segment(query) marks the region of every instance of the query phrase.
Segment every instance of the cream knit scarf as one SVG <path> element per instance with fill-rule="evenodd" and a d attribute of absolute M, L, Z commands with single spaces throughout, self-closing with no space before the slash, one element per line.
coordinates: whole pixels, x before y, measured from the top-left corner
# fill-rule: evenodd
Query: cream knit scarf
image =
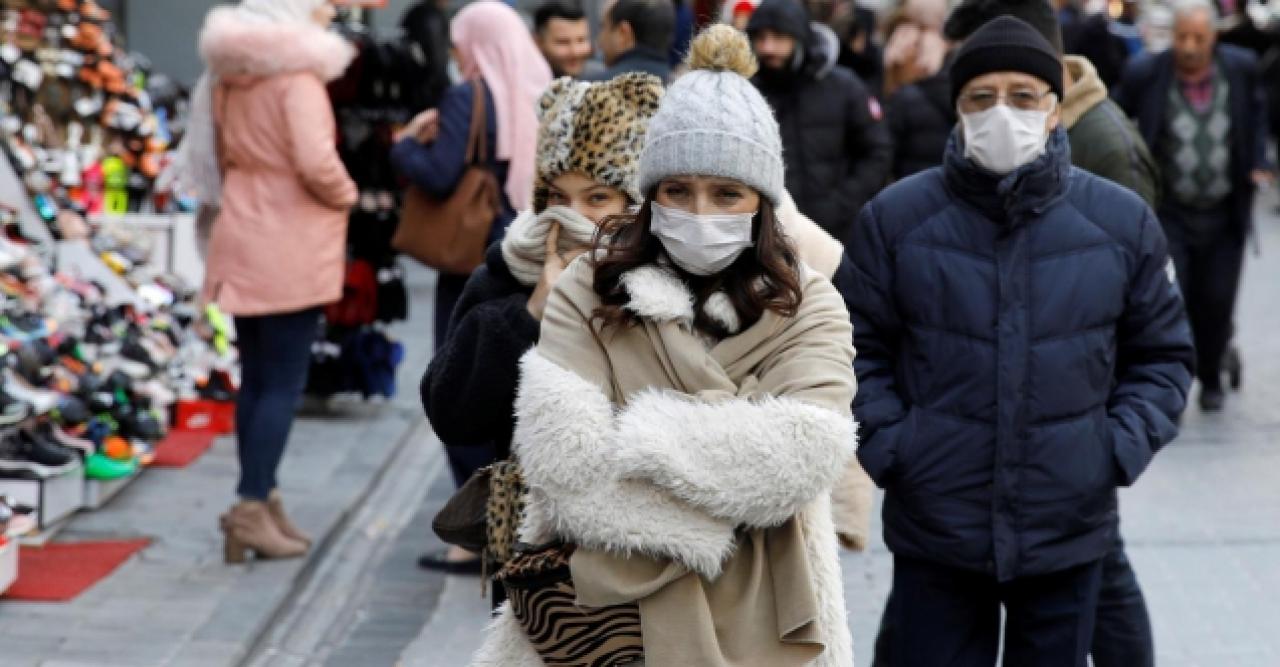
<path fill-rule="evenodd" d="M 596 223 L 568 207 L 554 206 L 536 215 L 530 210 L 526 210 L 510 225 L 502 242 L 502 254 L 512 274 L 520 283 L 529 286 L 536 285 L 541 277 L 546 257 L 546 243 L 551 224 L 558 224 L 560 228 L 559 249 L 565 251 L 591 247 L 597 227 Z"/>

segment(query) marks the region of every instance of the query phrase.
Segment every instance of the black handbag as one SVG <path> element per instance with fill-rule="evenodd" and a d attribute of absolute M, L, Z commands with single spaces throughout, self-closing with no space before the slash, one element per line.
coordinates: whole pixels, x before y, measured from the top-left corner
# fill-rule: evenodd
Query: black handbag
<path fill-rule="evenodd" d="M 526 492 L 519 465 L 510 461 L 502 461 L 478 470 L 450 499 L 434 518 L 432 525 L 433 531 L 445 542 L 482 555 L 486 565 L 492 563 L 500 566 L 510 559 L 515 539 L 523 513 Z"/>

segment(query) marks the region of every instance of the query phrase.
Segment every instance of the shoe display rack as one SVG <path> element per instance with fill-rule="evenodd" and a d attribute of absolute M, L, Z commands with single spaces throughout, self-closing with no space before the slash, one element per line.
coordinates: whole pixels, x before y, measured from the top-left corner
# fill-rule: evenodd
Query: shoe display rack
<path fill-rule="evenodd" d="M 18 538 L 25 540 L 41 534 L 53 535 L 65 524 L 65 520 L 84 506 L 86 483 L 83 461 L 73 459 L 59 469 L 43 470 L 25 477 L 0 477 L 0 496 L 5 496 L 34 509 L 30 517 L 34 520 L 34 532 L 29 535 L 19 535 Z"/>
<path fill-rule="evenodd" d="M 6 158 L 0 168 L 0 495 L 29 510 L 29 531 L 18 539 L 36 544 L 49 540 L 76 511 L 98 509 L 143 474 L 175 418 L 202 401 L 231 399 L 238 374 L 228 320 L 214 307 L 198 307 L 196 291 L 201 275 L 176 276 L 175 217 L 194 207 L 189 198 L 156 189 L 160 174 L 171 161 L 185 121 L 183 91 L 152 68 L 145 56 L 129 52 L 109 13 L 92 0 L 0 0 L 0 149 Z"/>
<path fill-rule="evenodd" d="M 34 507 L 19 502 L 11 496 L 0 495 L 0 595 L 4 594 L 17 578 L 19 565 L 19 539 L 35 530 Z"/>
<path fill-rule="evenodd" d="M 138 478 L 145 469 L 141 466 L 137 466 L 125 476 L 115 479 L 85 479 L 83 483 L 81 509 L 95 510 L 104 506 L 125 488 Z"/>
<path fill-rule="evenodd" d="M 0 533 L 0 595 L 7 591 L 10 586 L 17 580 L 19 560 L 19 544 L 14 540 Z"/>

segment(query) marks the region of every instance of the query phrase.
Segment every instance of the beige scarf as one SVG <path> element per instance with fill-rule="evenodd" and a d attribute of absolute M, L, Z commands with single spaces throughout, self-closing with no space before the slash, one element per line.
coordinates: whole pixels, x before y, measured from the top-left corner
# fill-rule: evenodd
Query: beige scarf
<path fill-rule="evenodd" d="M 502 242 L 503 257 L 514 277 L 523 284 L 529 286 L 537 284 L 543 272 L 546 253 L 546 244 L 552 223 L 560 226 L 559 249 L 563 252 L 591 246 L 597 227 L 595 223 L 571 208 L 556 206 L 548 208 L 538 215 L 531 210 L 527 210 L 519 215 L 508 228 Z"/>
<path fill-rule="evenodd" d="M 591 266 L 581 259 L 567 270 L 547 306 L 539 347 L 523 361 L 515 448 L 534 493 L 533 523 L 580 545 L 571 563 L 581 605 L 593 606 L 639 601 L 648 667 L 700 666 L 727 667 L 848 664 L 852 659 L 828 496 L 853 453 L 855 441 L 850 407 L 855 389 L 851 328 L 842 299 L 826 279 L 804 268 L 804 297 L 798 313 L 789 319 L 770 312 L 742 332 L 710 345 L 692 329 L 692 296 L 678 277 L 661 266 L 641 267 L 623 278 L 640 325 L 602 330 L 590 318 L 600 301 L 591 288 Z M 707 314 L 715 318 L 724 306 L 714 301 Z"/>

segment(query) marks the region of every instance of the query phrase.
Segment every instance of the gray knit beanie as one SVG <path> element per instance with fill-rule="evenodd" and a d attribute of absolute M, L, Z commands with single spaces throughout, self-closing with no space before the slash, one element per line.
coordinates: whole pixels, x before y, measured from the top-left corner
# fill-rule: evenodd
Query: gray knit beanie
<path fill-rule="evenodd" d="M 640 188 L 646 193 L 663 179 L 674 176 L 713 176 L 737 180 L 752 187 L 777 207 L 783 198 L 785 174 L 779 128 L 771 108 L 749 79 L 756 71 L 757 65 L 749 43 L 743 34 L 727 25 L 714 25 L 698 35 L 691 44 L 687 64 L 690 70 L 669 87 L 656 113 L 651 120 L 640 162 Z"/>

